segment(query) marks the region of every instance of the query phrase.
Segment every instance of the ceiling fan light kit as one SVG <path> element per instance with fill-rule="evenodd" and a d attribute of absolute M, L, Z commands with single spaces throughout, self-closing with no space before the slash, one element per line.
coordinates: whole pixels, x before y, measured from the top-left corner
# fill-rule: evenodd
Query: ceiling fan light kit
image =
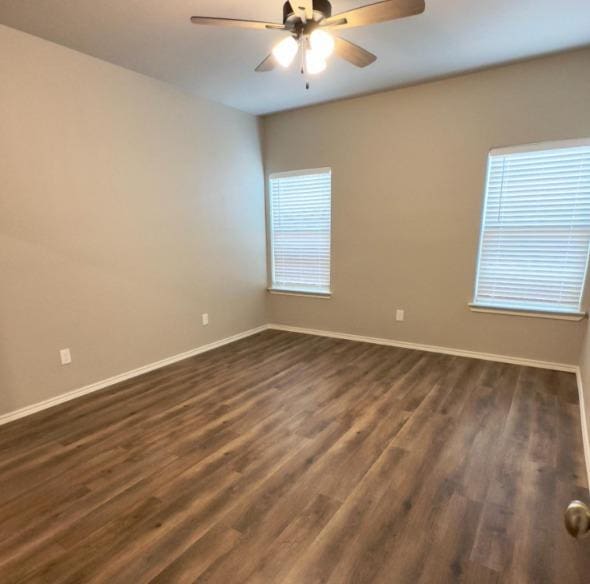
<path fill-rule="evenodd" d="M 301 74 L 306 75 L 315 75 L 325 70 L 327 66 L 327 59 L 334 53 L 341 58 L 358 67 L 365 67 L 373 63 L 377 57 L 368 51 L 340 37 L 334 37 L 330 31 L 384 22 L 419 14 L 425 11 L 424 0 L 386 0 L 347 11 L 333 16 L 331 3 L 327 0 L 288 0 L 283 7 L 283 24 L 223 18 L 192 16 L 191 21 L 195 24 L 247 28 L 261 30 L 282 30 L 290 35 L 275 45 L 270 54 L 256 68 L 257 73 L 272 71 L 278 65 L 284 68 L 290 67 L 299 54 L 301 59 Z M 309 88 L 308 81 L 305 88 Z"/>

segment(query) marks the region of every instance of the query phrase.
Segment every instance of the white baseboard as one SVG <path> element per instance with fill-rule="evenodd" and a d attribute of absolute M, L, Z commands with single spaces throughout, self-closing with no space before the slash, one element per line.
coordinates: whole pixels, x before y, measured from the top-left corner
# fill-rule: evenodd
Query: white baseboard
<path fill-rule="evenodd" d="M 465 350 L 439 346 L 428 345 L 382 338 L 367 337 L 359 335 L 298 327 L 276 324 L 270 324 L 267 328 L 300 333 L 376 344 L 444 354 L 512 364 L 575 373 L 577 369 L 577 365 L 550 362 L 516 357 Z"/>
<path fill-rule="evenodd" d="M 65 393 L 0 416 L 0 425 L 16 420 L 87 394 L 106 388 L 121 382 L 194 356 L 250 336 L 267 329 L 267 324 L 262 326 L 228 337 L 152 363 Z"/>
<path fill-rule="evenodd" d="M 584 453 L 587 475 L 589 490 L 590 488 L 590 442 L 588 430 L 586 411 L 585 405 L 583 384 L 580 367 L 576 367 L 576 375 L 579 398 L 579 402 L 581 422 L 583 443 Z"/>

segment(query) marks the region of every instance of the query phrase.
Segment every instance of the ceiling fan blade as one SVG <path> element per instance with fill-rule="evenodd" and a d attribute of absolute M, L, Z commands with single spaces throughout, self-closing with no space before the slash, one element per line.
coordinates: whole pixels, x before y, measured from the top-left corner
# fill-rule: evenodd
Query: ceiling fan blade
<path fill-rule="evenodd" d="M 365 67 L 373 63 L 377 58 L 374 54 L 351 42 L 341 38 L 335 37 L 335 53 L 340 57 L 354 65 L 361 68 Z"/>
<path fill-rule="evenodd" d="M 346 18 L 338 17 L 340 18 L 323 19 L 319 24 L 320 27 L 325 27 L 329 26 L 334 27 L 346 25 L 348 22 Z"/>
<path fill-rule="evenodd" d="M 255 71 L 258 72 L 268 72 L 274 69 L 276 65 L 276 62 L 271 52 L 256 68 Z"/>
<path fill-rule="evenodd" d="M 193 16 L 191 19 L 191 23 L 199 25 L 208 25 L 228 27 L 248 28 L 251 29 L 264 30 L 268 29 L 285 30 L 286 28 L 284 25 L 280 24 L 256 21 L 211 17 L 205 17 Z"/>
<path fill-rule="evenodd" d="M 328 19 L 324 22 L 324 26 L 331 26 L 341 28 L 346 28 L 367 25 L 402 18 L 422 13 L 425 9 L 425 4 L 424 0 L 386 0 L 338 14 Z M 342 19 L 346 19 L 346 23 L 341 23 Z"/>

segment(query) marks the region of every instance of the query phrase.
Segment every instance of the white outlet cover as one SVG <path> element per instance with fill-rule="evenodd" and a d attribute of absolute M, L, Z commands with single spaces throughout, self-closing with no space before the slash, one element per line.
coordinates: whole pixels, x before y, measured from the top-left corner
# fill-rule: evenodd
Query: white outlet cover
<path fill-rule="evenodd" d="M 404 321 L 405 316 L 404 311 L 403 309 L 397 309 L 396 312 L 396 321 Z"/>
<path fill-rule="evenodd" d="M 209 316 L 207 313 L 203 313 L 205 314 L 202 314 L 202 322 L 203 326 L 205 326 L 209 324 Z"/>
<path fill-rule="evenodd" d="M 71 364 L 72 361 L 70 349 L 66 348 L 59 351 L 61 364 L 66 365 Z"/>

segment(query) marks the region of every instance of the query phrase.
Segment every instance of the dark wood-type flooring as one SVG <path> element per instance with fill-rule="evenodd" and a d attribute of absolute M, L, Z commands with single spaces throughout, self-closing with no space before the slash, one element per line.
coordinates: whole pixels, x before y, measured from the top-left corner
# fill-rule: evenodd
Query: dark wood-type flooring
<path fill-rule="evenodd" d="M 71 583 L 88 582 L 138 584 L 142 582 L 295 583 L 565 583 L 590 582 L 590 540 L 578 542 L 566 535 L 561 516 L 570 498 L 588 499 L 575 378 L 572 374 L 277 331 L 268 331 L 54 408 L 0 428 L 0 582 Z"/>

